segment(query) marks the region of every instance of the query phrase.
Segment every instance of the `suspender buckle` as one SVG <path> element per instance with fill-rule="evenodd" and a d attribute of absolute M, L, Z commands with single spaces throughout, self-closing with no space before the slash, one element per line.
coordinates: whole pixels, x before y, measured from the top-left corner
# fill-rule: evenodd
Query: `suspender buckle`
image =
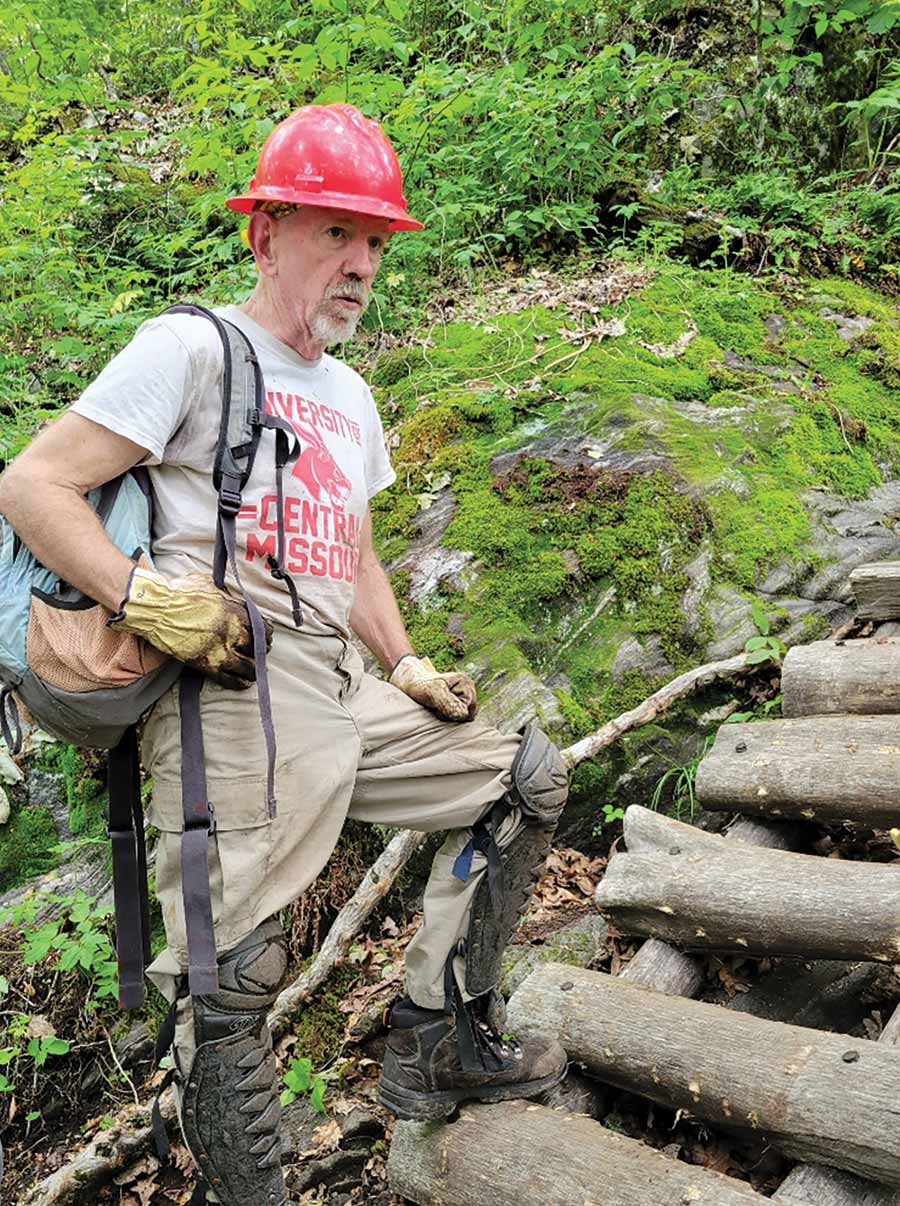
<path fill-rule="evenodd" d="M 239 491 L 232 490 L 222 485 L 219 491 L 219 512 L 225 516 L 233 517 L 237 515 L 242 504 L 242 497 Z"/>
<path fill-rule="evenodd" d="M 206 809 L 208 810 L 202 815 L 192 816 L 190 819 L 186 818 L 184 823 L 186 831 L 191 831 L 203 829 L 208 831 L 209 836 L 215 835 L 217 828 L 217 824 L 215 810 L 213 804 L 207 800 Z"/>

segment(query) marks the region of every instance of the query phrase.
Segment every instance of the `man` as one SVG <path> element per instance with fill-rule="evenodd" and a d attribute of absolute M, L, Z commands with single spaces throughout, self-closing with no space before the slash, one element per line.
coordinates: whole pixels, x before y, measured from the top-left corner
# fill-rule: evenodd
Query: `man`
<path fill-rule="evenodd" d="M 207 779 L 217 821 L 208 856 L 220 989 L 207 995 L 187 996 L 185 920 L 181 889 L 181 740 L 178 691 L 160 698 L 143 726 L 142 758 L 153 779 L 152 823 L 160 830 L 155 877 L 169 944 L 147 972 L 175 1007 L 175 1048 L 182 1130 L 203 1178 L 198 1197 L 234 1206 L 278 1206 L 286 1200 L 281 1171 L 278 1092 L 266 1018 L 287 969 L 277 912 L 310 886 L 331 855 L 346 817 L 429 831 L 450 829 L 426 887 L 423 926 L 407 949 L 407 998 L 393 1009 L 380 1100 L 402 1118 L 443 1118 L 461 1101 L 534 1095 L 559 1081 L 566 1058 L 558 1043 L 510 1041 L 497 1031 L 500 956 L 538 878 L 567 791 L 560 754 L 538 729 L 508 737 L 475 720 L 475 686 L 464 673 L 439 674 L 413 650 L 373 544 L 369 500 L 394 480 L 371 393 L 357 374 L 325 353 L 326 345 L 350 339 L 362 314 L 390 232 L 422 228 L 407 212 L 397 158 L 379 127 L 347 104 L 299 109 L 269 135 L 248 193 L 227 203 L 249 217 L 248 239 L 259 275 L 248 300 L 217 312 L 248 335 L 264 371 L 268 412 L 287 420 L 301 442 L 280 504 L 287 541 L 285 567 L 299 595 L 304 620 L 297 628 L 287 585 L 269 574 L 279 503 L 262 443 L 238 519 L 238 555 L 244 587 L 273 626 L 268 675 L 277 739 L 277 815 L 270 815 L 265 787 L 266 743 L 259 719 L 246 608 L 211 584 L 217 499 L 210 478 L 219 425 L 223 353 L 212 324 L 197 314 L 172 314 L 146 323 L 63 417 L 38 437 L 0 481 L 0 508 L 41 561 L 113 612 L 110 622 L 206 673 L 200 698 Z M 111 544 L 82 496 L 137 463 L 148 465 L 155 506 L 152 570 L 140 568 Z M 364 673 L 350 630 L 368 646 L 388 673 L 388 682 Z"/>

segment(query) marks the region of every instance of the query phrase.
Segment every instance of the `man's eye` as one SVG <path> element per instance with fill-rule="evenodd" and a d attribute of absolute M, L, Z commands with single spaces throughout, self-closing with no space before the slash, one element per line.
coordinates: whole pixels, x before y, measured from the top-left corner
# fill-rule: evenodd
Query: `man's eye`
<path fill-rule="evenodd" d="M 371 236 L 369 239 L 369 246 L 374 250 L 383 250 L 385 243 L 383 239 L 377 236 Z"/>
<path fill-rule="evenodd" d="M 336 226 L 332 226 L 334 227 L 329 228 L 327 232 L 330 236 L 335 238 L 339 238 L 344 236 L 345 232 L 343 228 Z"/>

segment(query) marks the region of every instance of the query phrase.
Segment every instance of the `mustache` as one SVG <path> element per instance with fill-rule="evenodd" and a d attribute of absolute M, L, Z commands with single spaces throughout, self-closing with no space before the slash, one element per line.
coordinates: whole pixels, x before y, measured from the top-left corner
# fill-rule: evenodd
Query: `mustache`
<path fill-rule="evenodd" d="M 364 306 L 368 304 L 369 296 L 369 290 L 363 282 L 351 280 L 342 285 L 330 287 L 325 294 L 325 300 L 341 297 L 357 301 Z"/>

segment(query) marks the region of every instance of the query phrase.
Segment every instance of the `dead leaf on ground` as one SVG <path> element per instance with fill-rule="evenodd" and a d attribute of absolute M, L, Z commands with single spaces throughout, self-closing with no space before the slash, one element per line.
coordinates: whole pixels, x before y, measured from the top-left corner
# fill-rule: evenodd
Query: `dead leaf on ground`
<path fill-rule="evenodd" d="M 298 1163 L 310 1158 L 319 1158 L 334 1151 L 339 1147 L 342 1134 L 341 1127 L 337 1120 L 332 1119 L 315 1129 L 312 1136 L 313 1146 L 295 1158 Z"/>

